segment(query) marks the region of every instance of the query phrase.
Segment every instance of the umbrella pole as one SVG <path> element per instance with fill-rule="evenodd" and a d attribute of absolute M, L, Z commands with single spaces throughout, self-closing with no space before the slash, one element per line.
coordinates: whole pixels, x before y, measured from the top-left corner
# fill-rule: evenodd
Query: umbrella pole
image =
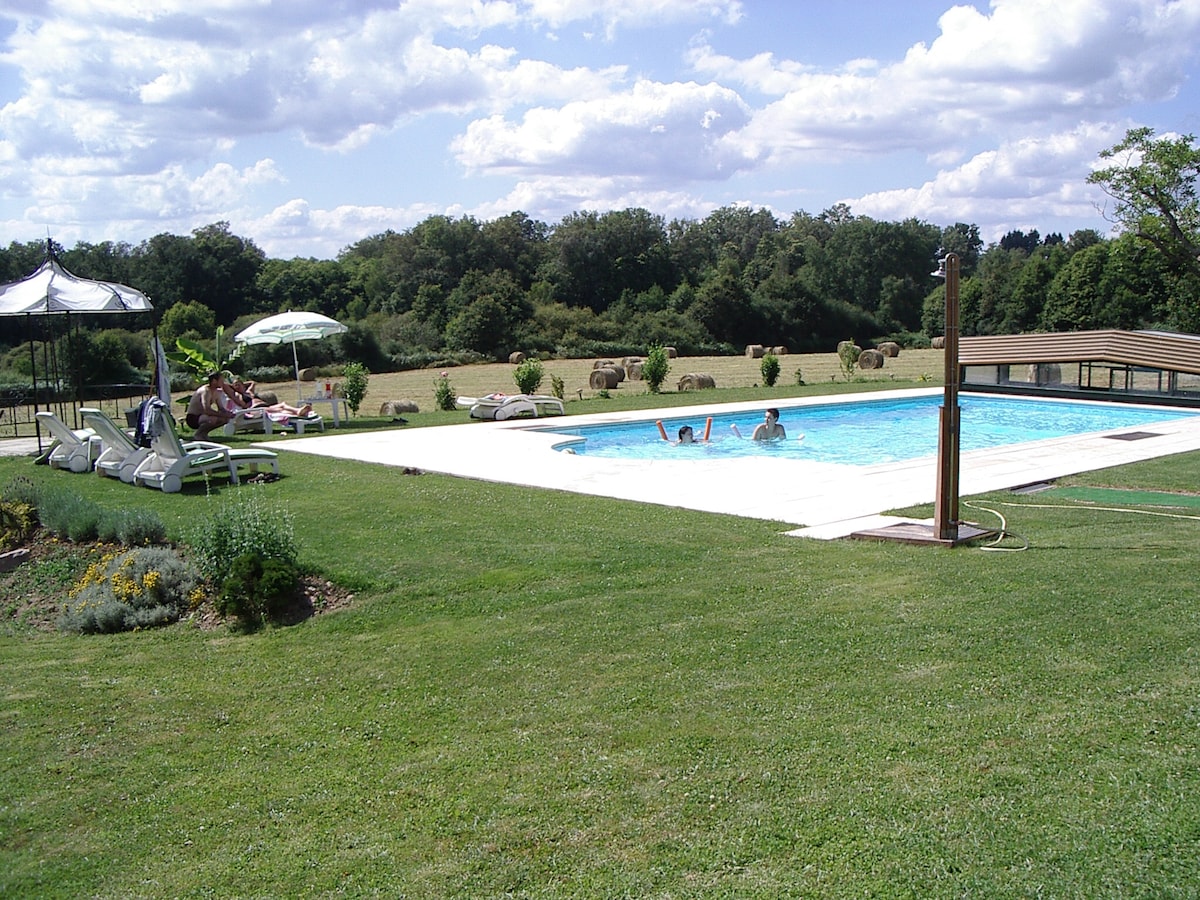
<path fill-rule="evenodd" d="M 297 382 L 297 405 L 302 406 L 302 392 L 296 347 L 296 342 L 292 340 L 294 363 Z"/>

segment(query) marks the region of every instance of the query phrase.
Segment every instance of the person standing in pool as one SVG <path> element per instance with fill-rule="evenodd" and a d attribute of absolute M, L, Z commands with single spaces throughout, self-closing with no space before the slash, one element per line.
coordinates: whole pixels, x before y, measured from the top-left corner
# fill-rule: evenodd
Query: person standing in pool
<path fill-rule="evenodd" d="M 695 443 L 693 429 L 688 425 L 683 425 L 678 432 L 678 439 L 677 444 L 688 444 Z"/>
<path fill-rule="evenodd" d="M 765 413 L 763 422 L 756 427 L 752 435 L 752 440 L 759 441 L 786 439 L 785 429 L 779 422 L 779 410 L 775 408 L 768 408 Z"/>

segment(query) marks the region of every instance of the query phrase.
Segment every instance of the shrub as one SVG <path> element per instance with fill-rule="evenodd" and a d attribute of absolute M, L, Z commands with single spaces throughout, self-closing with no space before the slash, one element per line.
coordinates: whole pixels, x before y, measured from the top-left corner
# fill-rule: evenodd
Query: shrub
<path fill-rule="evenodd" d="M 852 340 L 841 341 L 837 346 L 837 353 L 841 369 L 848 382 L 854 373 L 855 368 L 862 351 Z"/>
<path fill-rule="evenodd" d="M 40 523 L 53 534 L 77 542 L 96 540 L 102 511 L 99 505 L 65 488 L 56 487 L 43 490 L 40 494 L 38 509 Z"/>
<path fill-rule="evenodd" d="M 536 394 L 543 380 L 544 370 L 542 362 L 535 358 L 527 358 L 516 366 L 514 373 L 514 379 L 520 392 L 526 394 Z"/>
<path fill-rule="evenodd" d="M 560 400 L 564 399 L 565 384 L 563 379 L 559 376 L 555 374 L 551 374 L 552 395 Z"/>
<path fill-rule="evenodd" d="M 59 626 L 62 630 L 81 633 L 109 633 L 162 625 L 177 621 L 199 584 L 195 569 L 169 548 L 137 548 L 120 553 L 107 553 L 90 566 L 72 588 Z"/>
<path fill-rule="evenodd" d="M 766 353 L 761 360 L 760 368 L 765 387 L 774 387 L 778 379 L 781 368 L 780 362 L 777 356 L 771 353 Z"/>
<path fill-rule="evenodd" d="M 245 553 L 233 560 L 222 583 L 215 607 L 224 616 L 235 616 L 246 630 L 257 628 L 269 621 L 278 621 L 287 608 L 298 587 L 299 572 L 295 564 L 289 561 L 262 557 L 255 553 Z"/>
<path fill-rule="evenodd" d="M 796 385 L 800 386 L 804 386 L 805 382 L 803 378 L 803 374 L 802 369 L 798 367 L 795 372 Z"/>
<path fill-rule="evenodd" d="M 442 372 L 439 378 L 435 383 L 435 401 L 437 408 L 446 411 L 455 410 L 457 402 L 457 396 L 446 372 Z"/>
<path fill-rule="evenodd" d="M 17 476 L 12 479 L 0 495 L 0 500 L 23 503 L 37 509 L 40 501 L 40 488 L 33 480 L 25 476 Z"/>
<path fill-rule="evenodd" d="M 352 362 L 345 365 L 343 371 L 342 394 L 353 413 L 357 414 L 368 387 L 369 371 L 366 366 L 358 362 Z"/>
<path fill-rule="evenodd" d="M 119 543 L 119 523 L 123 510 L 102 510 L 96 528 L 96 537 L 99 541 L 107 543 Z"/>
<path fill-rule="evenodd" d="M 74 542 L 97 540 L 120 543 L 126 546 L 138 546 L 166 543 L 166 528 L 160 516 L 152 510 L 134 508 L 106 509 L 66 488 L 55 486 L 45 488 L 36 494 L 38 503 L 36 519 L 51 533 Z"/>
<path fill-rule="evenodd" d="M 116 510 L 104 510 L 98 523 L 97 536 L 100 541 L 115 542 L 132 547 L 166 543 L 166 528 L 160 516 L 152 510 L 133 508 L 124 508 Z"/>
<path fill-rule="evenodd" d="M 0 500 L 0 552 L 6 551 L 23 543 L 25 539 L 37 526 L 37 517 L 35 508 L 30 504 L 20 501 Z"/>
<path fill-rule="evenodd" d="M 118 537 L 122 544 L 131 547 L 166 543 L 167 537 L 166 527 L 158 514 L 151 510 L 134 509 L 126 511 L 122 517 Z"/>
<path fill-rule="evenodd" d="M 287 512 L 270 506 L 262 500 L 260 492 L 246 491 L 215 505 L 210 514 L 188 534 L 188 543 L 202 572 L 224 572 L 232 560 L 248 552 L 253 552 L 265 557 L 295 563 L 298 555 L 294 534 L 293 520 Z"/>
<path fill-rule="evenodd" d="M 294 370 L 290 367 L 279 365 L 271 365 L 248 369 L 245 374 L 248 379 L 261 383 L 274 383 L 293 380 L 295 376 Z"/>
<path fill-rule="evenodd" d="M 658 393 L 670 370 L 669 357 L 665 348 L 658 344 L 652 344 L 649 349 L 645 360 L 642 366 L 642 377 L 651 393 Z"/>

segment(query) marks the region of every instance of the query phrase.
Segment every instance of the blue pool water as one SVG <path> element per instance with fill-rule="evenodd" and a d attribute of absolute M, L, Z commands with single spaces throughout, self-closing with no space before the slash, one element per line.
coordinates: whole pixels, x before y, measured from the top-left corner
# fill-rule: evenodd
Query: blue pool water
<path fill-rule="evenodd" d="M 871 465 L 935 455 L 937 451 L 938 411 L 943 399 L 940 395 L 929 397 L 873 400 L 781 408 L 780 421 L 789 435 L 785 441 L 755 442 L 748 439 L 763 416 L 762 409 L 744 412 L 714 414 L 710 442 L 683 446 L 662 440 L 655 419 L 632 423 L 555 427 L 541 430 L 585 439 L 563 445 L 582 455 L 640 460 L 704 458 L 717 453 L 723 458 L 764 456 L 856 465 Z M 1143 429 L 1155 423 L 1194 416 L 1194 412 L 1114 404 L 960 395 L 960 451 L 966 451 L 1115 429 Z M 707 415 L 686 417 L 665 417 L 660 420 L 673 442 L 681 425 L 691 425 L 698 439 L 703 436 Z M 744 438 L 735 437 L 730 425 L 736 425 Z"/>

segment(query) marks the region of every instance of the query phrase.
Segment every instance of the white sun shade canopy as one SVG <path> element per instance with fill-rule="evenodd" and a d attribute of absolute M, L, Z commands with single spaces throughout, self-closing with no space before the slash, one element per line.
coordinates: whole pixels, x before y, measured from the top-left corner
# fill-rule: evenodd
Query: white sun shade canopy
<path fill-rule="evenodd" d="M 45 261 L 33 274 L 22 280 L 0 286 L 0 315 L 76 313 L 133 312 L 153 310 L 152 304 L 142 292 L 121 284 L 80 278 L 70 273 L 54 258 Z"/>

